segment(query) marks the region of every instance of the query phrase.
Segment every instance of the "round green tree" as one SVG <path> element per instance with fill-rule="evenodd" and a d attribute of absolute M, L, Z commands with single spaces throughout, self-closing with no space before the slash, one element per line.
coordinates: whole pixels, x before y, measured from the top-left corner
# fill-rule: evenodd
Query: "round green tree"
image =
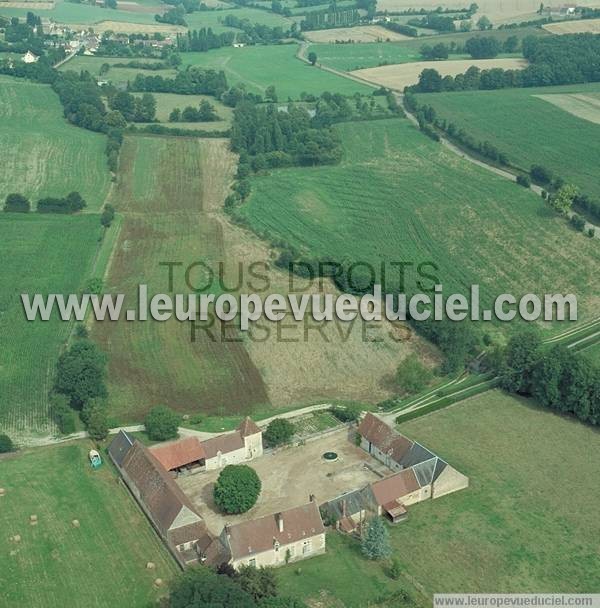
<path fill-rule="evenodd" d="M 276 446 L 288 443 L 292 438 L 295 432 L 294 424 L 283 418 L 276 418 L 270 422 L 264 434 L 264 438 L 269 446 Z"/>
<path fill-rule="evenodd" d="M 256 472 L 250 467 L 246 465 L 228 465 L 221 472 L 214 487 L 214 497 L 215 503 L 224 513 L 231 514 L 235 514 L 244 513 L 254 506 L 257 500 L 261 490 L 261 482 Z"/>
<path fill-rule="evenodd" d="M 157 406 L 148 413 L 144 421 L 146 431 L 149 438 L 154 441 L 161 441 L 176 438 L 178 433 L 178 429 L 180 422 L 180 416 L 175 412 L 169 408 L 164 406 Z"/>

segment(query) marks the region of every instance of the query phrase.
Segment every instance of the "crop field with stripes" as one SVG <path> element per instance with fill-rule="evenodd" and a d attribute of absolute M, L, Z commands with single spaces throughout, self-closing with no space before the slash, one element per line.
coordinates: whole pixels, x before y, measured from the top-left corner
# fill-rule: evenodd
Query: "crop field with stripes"
<path fill-rule="evenodd" d="M 564 220 L 553 214 L 536 195 L 463 160 L 425 137 L 404 118 L 366 123 L 343 124 L 336 127 L 343 141 L 345 157 L 339 166 L 283 169 L 252 179 L 252 196 L 239 212 L 257 233 L 273 240 L 284 240 L 310 258 L 361 261 L 379 266 L 380 262 L 403 262 L 410 265 L 405 273 L 405 291 L 418 292 L 416 265 L 427 262 L 431 273 L 444 285 L 444 293 L 467 293 L 471 283 L 480 285 L 482 306 L 501 293 L 510 293 L 518 297 L 526 293 L 571 292 L 579 296 L 579 318 L 589 318 L 598 304 L 600 251 L 596 242 L 570 229 Z M 388 285 L 393 284 L 393 273 L 388 273 Z"/>

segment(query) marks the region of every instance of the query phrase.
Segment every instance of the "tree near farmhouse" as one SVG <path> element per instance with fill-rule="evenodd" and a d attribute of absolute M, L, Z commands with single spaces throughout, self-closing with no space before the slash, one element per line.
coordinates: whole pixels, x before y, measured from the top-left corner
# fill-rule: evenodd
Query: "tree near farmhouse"
<path fill-rule="evenodd" d="M 313 66 L 316 64 L 317 60 L 317 54 L 314 52 L 310 52 L 308 55 L 308 60 Z"/>
<path fill-rule="evenodd" d="M 214 488 L 214 497 L 215 503 L 224 513 L 231 514 L 239 514 L 247 511 L 255 505 L 261 490 L 261 482 L 256 472 L 250 467 L 246 465 L 228 465 L 221 471 Z"/>
<path fill-rule="evenodd" d="M 163 441 L 176 438 L 178 433 L 178 429 L 181 420 L 179 415 L 168 407 L 162 406 L 156 406 L 146 416 L 144 422 L 145 428 L 149 438 L 154 441 Z"/>
<path fill-rule="evenodd" d="M 276 446 L 285 444 L 289 442 L 293 436 L 295 431 L 294 424 L 283 418 L 277 418 L 270 422 L 264 434 L 264 438 L 270 446 Z"/>
<path fill-rule="evenodd" d="M 383 520 L 379 517 L 374 517 L 368 525 L 365 535 L 363 536 L 361 549 L 364 555 L 371 560 L 377 560 L 387 558 L 391 555 L 391 548 L 388 531 Z"/>

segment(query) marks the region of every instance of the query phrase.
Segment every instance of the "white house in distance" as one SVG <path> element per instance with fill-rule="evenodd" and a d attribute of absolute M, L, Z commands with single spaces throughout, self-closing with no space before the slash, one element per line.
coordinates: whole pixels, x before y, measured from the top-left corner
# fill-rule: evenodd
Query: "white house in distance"
<path fill-rule="evenodd" d="M 230 564 L 236 569 L 243 565 L 259 567 L 264 566 L 279 566 L 326 552 L 325 530 L 317 503 L 312 495 L 310 502 L 304 505 L 256 519 L 225 527 L 221 536 L 222 543 L 228 550 L 231 557 Z"/>
<path fill-rule="evenodd" d="M 28 50 L 21 58 L 22 62 L 27 64 L 36 63 L 39 59 L 39 57 L 34 54 L 30 51 Z"/>
<path fill-rule="evenodd" d="M 202 441 L 195 437 L 191 437 L 180 440 L 153 446 L 150 450 L 155 458 L 162 464 L 165 469 L 175 475 L 218 469 L 230 464 L 237 464 L 263 456 L 262 431 L 250 418 L 246 418 L 237 428 L 234 432 L 228 433 Z"/>

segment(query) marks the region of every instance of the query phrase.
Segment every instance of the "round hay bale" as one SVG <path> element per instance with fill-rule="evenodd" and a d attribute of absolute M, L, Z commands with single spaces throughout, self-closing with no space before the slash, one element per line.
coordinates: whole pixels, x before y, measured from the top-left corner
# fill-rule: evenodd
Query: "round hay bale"
<path fill-rule="evenodd" d="M 161 587 L 163 584 L 163 580 L 160 578 L 156 578 L 154 581 L 154 586 L 157 587 Z"/>
<path fill-rule="evenodd" d="M 155 569 L 155 567 L 156 567 L 154 562 L 147 562 L 146 567 L 146 569 L 151 570 Z"/>
<path fill-rule="evenodd" d="M 38 516 L 34 514 L 32 515 L 30 515 L 30 522 L 33 523 L 37 523 L 38 519 Z"/>
<path fill-rule="evenodd" d="M 17 534 L 12 537 L 13 542 L 18 543 L 21 541 L 21 536 Z"/>
<path fill-rule="evenodd" d="M 1 488 L 0 486 L 0 496 L 4 496 L 6 492 L 5 488 Z"/>
<path fill-rule="evenodd" d="M 79 520 L 75 519 L 71 521 L 73 522 L 72 523 L 73 527 L 78 528 L 80 527 L 80 523 Z"/>

